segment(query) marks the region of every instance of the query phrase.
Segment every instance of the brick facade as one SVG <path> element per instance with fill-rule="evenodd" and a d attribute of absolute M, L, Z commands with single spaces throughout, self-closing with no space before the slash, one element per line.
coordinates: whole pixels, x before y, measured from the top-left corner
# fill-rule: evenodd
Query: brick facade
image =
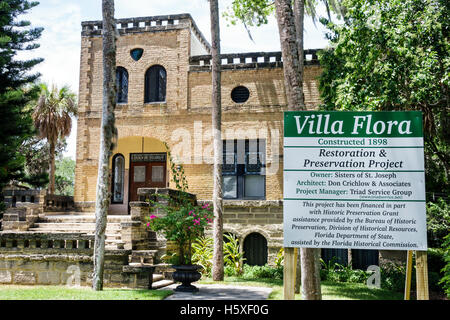
<path fill-rule="evenodd" d="M 113 154 L 122 153 L 125 159 L 124 205 L 111 205 L 111 213 L 127 214 L 127 203 L 130 162 L 130 153 L 149 152 L 164 152 L 163 141 L 168 144 L 175 159 L 184 164 L 190 192 L 197 195 L 197 199 L 208 201 L 212 196 L 211 84 L 209 46 L 189 14 L 172 16 L 152 17 L 118 20 L 117 65 L 125 68 L 128 72 L 128 102 L 116 105 L 116 126 L 118 130 L 118 142 Z M 243 242 L 247 234 L 254 232 L 262 234 L 268 241 L 269 256 L 273 257 L 282 245 L 282 238 L 283 158 L 283 111 L 287 110 L 281 58 L 281 53 L 276 53 L 224 55 L 222 77 L 222 128 L 224 139 L 245 139 L 264 138 L 266 142 L 266 164 L 265 199 L 256 201 L 225 200 L 225 230 L 237 234 Z M 78 127 L 74 201 L 78 208 L 91 212 L 95 202 L 102 102 L 102 53 L 101 20 L 82 23 Z M 161 103 L 144 103 L 145 70 L 154 65 L 162 65 L 167 73 L 166 101 Z M 318 77 L 321 71 L 314 52 L 305 52 L 313 55 L 306 63 L 304 74 L 305 102 L 309 110 L 319 105 Z M 245 86 L 250 92 L 249 99 L 243 103 L 234 103 L 231 97 L 231 90 L 237 86 Z M 131 59 L 130 50 L 141 47 L 144 53 L 138 61 Z M 168 171 L 169 187 L 174 188 Z"/>

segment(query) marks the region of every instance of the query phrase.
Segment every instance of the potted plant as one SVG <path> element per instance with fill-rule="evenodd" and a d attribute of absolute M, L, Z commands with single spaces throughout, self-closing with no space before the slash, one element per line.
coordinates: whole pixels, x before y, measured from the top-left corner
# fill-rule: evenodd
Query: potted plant
<path fill-rule="evenodd" d="M 162 208 L 166 213 L 158 215 L 151 214 L 147 226 L 153 231 L 162 233 L 165 237 L 167 241 L 173 241 L 176 245 L 178 252 L 176 255 L 176 260 L 172 267 L 176 270 L 173 274 L 173 280 L 183 283 L 175 289 L 175 291 L 192 292 L 198 291 L 198 289 L 190 283 L 200 280 L 201 275 L 198 269 L 202 267 L 198 265 L 193 265 L 191 259 L 192 255 L 191 250 L 192 243 L 204 234 L 205 229 L 213 220 L 213 214 L 210 206 L 207 204 L 199 206 L 189 200 L 185 193 L 180 193 L 181 197 L 175 200 L 172 198 L 168 199 L 167 204 L 162 204 L 152 200 L 153 204 L 152 208 Z M 164 197 L 164 195 L 158 195 Z"/>
<path fill-rule="evenodd" d="M 201 275 L 199 271 L 201 265 L 192 265 L 192 243 L 204 234 L 204 230 L 209 224 L 213 222 L 213 212 L 211 207 L 207 204 L 199 206 L 191 195 L 187 193 L 188 186 L 182 165 L 175 165 L 172 158 L 169 146 L 165 143 L 170 163 L 172 174 L 172 179 L 178 191 L 172 195 L 154 194 L 154 200 L 150 200 L 151 206 L 149 221 L 147 225 L 153 231 L 162 233 L 165 237 L 167 241 L 175 242 L 178 252 L 175 256 L 172 267 L 176 270 L 172 275 L 174 280 L 183 283 L 175 289 L 177 291 L 194 292 L 199 290 L 190 283 L 200 280 Z M 159 208 L 161 208 L 162 214 L 152 214 Z M 163 198 L 164 201 L 158 201 L 157 197 Z"/>

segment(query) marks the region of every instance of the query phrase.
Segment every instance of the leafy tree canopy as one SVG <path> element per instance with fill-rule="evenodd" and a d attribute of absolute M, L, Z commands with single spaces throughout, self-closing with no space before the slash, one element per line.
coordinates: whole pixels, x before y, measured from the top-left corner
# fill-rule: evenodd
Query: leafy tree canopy
<path fill-rule="evenodd" d="M 447 194 L 450 190 L 449 178 L 450 170 L 450 151 L 449 86 L 450 52 L 449 32 L 450 26 L 450 2 L 446 0 L 344 0 L 343 5 L 347 8 L 343 24 L 337 24 L 321 19 L 329 31 L 327 35 L 332 47 L 320 53 L 320 60 L 323 70 L 320 80 L 321 97 L 323 102 L 322 108 L 328 110 L 422 110 L 424 117 L 424 125 L 427 190 Z"/>
<path fill-rule="evenodd" d="M 0 4 L 0 187 L 13 179 L 18 179 L 24 175 L 23 170 L 24 156 L 17 151 L 24 140 L 32 135 L 33 129 L 31 115 L 31 111 L 26 105 L 37 96 L 38 92 L 36 87 L 27 86 L 32 83 L 39 77 L 39 73 L 30 73 L 31 69 L 43 60 L 38 58 L 23 61 L 15 59 L 16 54 L 21 51 L 33 50 L 39 46 L 35 41 L 39 38 L 42 32 L 43 28 L 30 28 L 30 22 L 16 19 L 39 3 L 20 0 L 2 0 Z"/>
<path fill-rule="evenodd" d="M 74 190 L 75 168 L 75 160 L 69 157 L 65 157 L 57 160 L 56 165 L 56 183 L 55 194 L 69 196 L 73 196 Z"/>
<path fill-rule="evenodd" d="M 50 146 L 47 140 L 35 136 L 32 137 L 23 142 L 19 149 L 20 154 L 25 158 L 24 171 L 25 177 L 21 179 L 21 182 L 25 182 L 34 188 L 46 188 L 49 181 L 49 177 L 48 173 L 51 161 L 50 154 Z M 56 162 L 60 161 L 67 145 L 65 139 L 61 139 L 56 145 L 55 152 Z"/>
<path fill-rule="evenodd" d="M 250 26 L 260 26 L 268 23 L 268 17 L 275 13 L 274 0 L 234 0 L 231 5 L 231 8 L 227 8 L 223 15 L 233 26 L 238 22 L 243 23 L 246 28 Z M 305 9 L 305 13 L 310 16 L 313 20 L 315 22 L 318 15 L 316 10 L 319 3 L 321 2 L 325 5 L 329 18 L 332 12 L 336 13 L 339 18 L 344 9 L 340 4 L 341 1 L 337 0 L 304 0 Z"/>

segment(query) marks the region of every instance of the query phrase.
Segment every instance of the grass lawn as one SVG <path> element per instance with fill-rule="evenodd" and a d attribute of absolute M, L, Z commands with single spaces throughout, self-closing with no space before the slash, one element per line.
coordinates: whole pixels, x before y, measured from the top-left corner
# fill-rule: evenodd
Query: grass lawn
<path fill-rule="evenodd" d="M 381 289 L 369 289 L 365 284 L 349 283 L 337 283 L 324 281 L 321 283 L 322 295 L 322 299 L 325 300 L 403 300 L 403 294 Z M 225 277 L 225 281 L 220 283 L 224 284 L 250 286 L 269 287 L 274 289 L 269 296 L 269 300 L 283 300 L 283 281 L 276 279 L 246 279 L 235 277 Z M 199 283 L 207 284 L 218 283 L 207 277 L 206 279 L 199 281 Z M 294 297 L 300 301 L 302 295 L 298 294 Z"/>
<path fill-rule="evenodd" d="M 161 300 L 172 294 L 172 290 L 142 290 L 106 288 L 102 291 L 93 291 L 90 287 L 72 288 L 61 286 L 29 286 L 7 285 L 0 285 L 0 300 Z M 337 283 L 324 281 L 322 284 L 322 290 L 323 300 L 403 300 L 403 294 L 381 289 L 369 289 L 364 284 L 346 283 Z M 273 290 L 269 296 L 269 300 L 283 300 L 283 284 L 282 280 L 272 279 L 247 279 L 235 277 L 225 277 L 225 282 L 216 282 L 209 278 L 205 278 L 197 283 L 208 284 L 218 283 L 223 284 L 248 286 L 271 287 Z M 301 300 L 301 295 L 297 294 L 296 299 Z"/>
<path fill-rule="evenodd" d="M 173 292 L 169 290 L 119 289 L 111 288 L 106 288 L 102 291 L 93 291 L 90 287 L 72 288 L 61 286 L 29 286 L 7 285 L 0 285 L 0 300 L 162 300 Z"/>

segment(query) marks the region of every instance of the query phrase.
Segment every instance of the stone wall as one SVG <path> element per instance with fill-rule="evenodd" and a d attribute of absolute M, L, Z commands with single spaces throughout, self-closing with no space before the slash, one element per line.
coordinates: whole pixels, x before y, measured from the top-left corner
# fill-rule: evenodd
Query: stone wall
<path fill-rule="evenodd" d="M 225 200 L 224 204 L 223 221 L 224 225 L 223 229 L 224 233 L 230 233 L 236 236 L 240 245 L 241 252 L 244 252 L 244 242 L 247 236 L 253 233 L 257 233 L 263 236 L 267 240 L 268 255 L 267 260 L 269 265 L 273 265 L 278 253 L 283 246 L 283 206 L 282 201 Z M 207 236 L 212 236 L 212 230 L 208 230 Z M 212 203 L 208 201 L 199 201 L 202 203 Z"/>
<path fill-rule="evenodd" d="M 27 231 L 38 219 L 38 215 L 43 212 L 43 208 L 42 204 L 36 203 L 22 203 L 20 202 L 16 204 L 16 207 L 10 207 L 4 212 L 0 230 L 8 231 L 14 230 L 23 231 Z"/>
<path fill-rule="evenodd" d="M 77 233 L 44 234 L 28 232 L 16 232 L 12 233 L 6 232 L 0 232 L 0 284 L 36 285 L 72 285 L 91 286 L 92 282 L 93 262 L 93 246 L 94 236 Z M 130 266 L 128 261 L 131 250 L 105 250 L 104 287 L 151 288 L 153 269 Z"/>
<path fill-rule="evenodd" d="M 21 204 L 29 203 L 34 204 L 38 204 L 44 206 L 45 201 L 45 197 L 47 193 L 47 190 L 43 190 L 31 189 L 26 190 L 10 187 L 5 187 L 1 192 L 4 198 L 4 201 L 7 207 L 13 207 L 18 206 Z"/>

